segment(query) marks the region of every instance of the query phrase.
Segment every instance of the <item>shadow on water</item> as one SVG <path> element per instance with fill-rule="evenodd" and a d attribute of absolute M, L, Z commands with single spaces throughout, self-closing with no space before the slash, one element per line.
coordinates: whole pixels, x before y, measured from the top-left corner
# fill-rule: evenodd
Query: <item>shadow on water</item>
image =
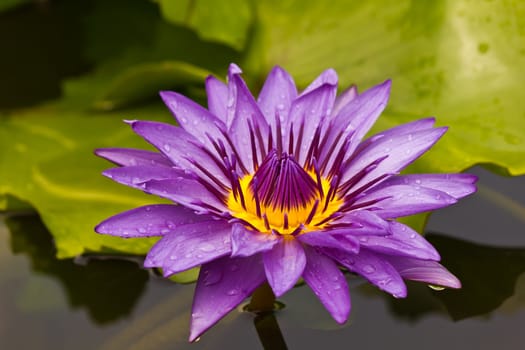
<path fill-rule="evenodd" d="M 33 274 L 44 275 L 58 280 L 66 292 L 68 303 L 72 309 L 79 308 L 86 309 L 92 320 L 99 324 L 109 323 L 129 315 L 131 311 L 143 292 L 149 275 L 147 271 L 140 269 L 138 263 L 119 259 L 88 259 L 84 265 L 76 264 L 72 259 L 58 260 L 55 256 L 56 252 L 50 234 L 37 216 L 15 216 L 7 219 L 6 223 L 11 233 L 11 248 L 14 255 L 23 254 L 28 256 Z"/>

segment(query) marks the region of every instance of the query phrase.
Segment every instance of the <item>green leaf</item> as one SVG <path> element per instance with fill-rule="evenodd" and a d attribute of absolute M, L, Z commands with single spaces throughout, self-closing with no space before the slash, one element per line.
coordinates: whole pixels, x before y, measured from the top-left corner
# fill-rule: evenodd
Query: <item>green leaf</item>
<path fill-rule="evenodd" d="M 476 164 L 491 163 L 513 175 L 525 174 L 525 105 L 521 102 L 525 69 L 525 3 L 518 1 L 490 1 L 456 0 L 429 2 L 413 1 L 384 1 L 363 2 L 331 1 L 330 6 L 318 1 L 274 1 L 257 1 L 258 18 L 252 45 L 244 64 L 252 72 L 260 72 L 260 79 L 275 64 L 284 65 L 303 87 L 322 70 L 330 66 L 337 70 L 342 87 L 355 83 L 362 89 L 381 82 L 388 78 L 393 79 L 392 96 L 387 110 L 374 129 L 378 130 L 412 120 L 432 115 L 437 116 L 437 125 L 447 125 L 451 128 L 436 147 L 413 166 L 410 171 L 457 172 Z"/>
<path fill-rule="evenodd" d="M 176 61 L 163 61 L 165 62 L 146 63 L 133 66 L 115 77 L 109 84 L 108 88 L 94 104 L 95 108 L 102 110 L 111 110 L 146 100 L 147 99 L 156 96 L 158 91 L 167 90 L 195 85 L 202 85 L 205 78 L 212 73 L 208 71 L 184 62 Z"/>
<path fill-rule="evenodd" d="M 194 30 L 204 39 L 224 43 L 238 50 L 242 50 L 245 46 L 249 35 L 249 30 L 253 21 L 253 8 L 251 1 L 239 0 L 232 0 L 227 2 L 211 0 L 185 0 L 181 1 L 163 0 L 157 0 L 160 6 L 163 16 L 169 21 L 173 23 L 186 26 Z"/>

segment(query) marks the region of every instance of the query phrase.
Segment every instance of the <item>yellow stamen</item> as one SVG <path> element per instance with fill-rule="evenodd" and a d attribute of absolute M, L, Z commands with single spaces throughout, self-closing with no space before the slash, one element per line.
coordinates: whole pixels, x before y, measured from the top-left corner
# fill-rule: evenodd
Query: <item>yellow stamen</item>
<path fill-rule="evenodd" d="M 254 175 L 250 174 L 240 179 L 240 186 L 243 193 L 246 209 L 244 209 L 239 196 L 235 197 L 231 190 L 227 202 L 229 208 L 232 215 L 237 218 L 245 221 L 263 233 L 269 233 L 273 230 L 277 231 L 281 234 L 288 235 L 296 231 L 303 224 L 303 228 L 300 233 L 319 230 L 328 224 L 327 222 L 320 225 L 316 225 L 337 211 L 343 203 L 342 199 L 336 196 L 326 205 L 326 196 L 314 198 L 302 208 L 293 208 L 285 212 L 278 208 L 274 208 L 270 205 L 266 206 L 260 203 L 261 218 L 257 214 L 257 208 L 255 198 L 249 185 Z M 330 188 L 330 181 L 321 177 L 321 184 L 323 189 L 323 193 L 327 194 Z M 308 218 L 316 204 L 317 201 L 317 209 L 312 219 L 307 223 Z M 314 172 L 308 172 L 312 179 L 317 182 L 316 176 Z M 270 228 L 268 229 L 264 219 L 265 215 Z"/>

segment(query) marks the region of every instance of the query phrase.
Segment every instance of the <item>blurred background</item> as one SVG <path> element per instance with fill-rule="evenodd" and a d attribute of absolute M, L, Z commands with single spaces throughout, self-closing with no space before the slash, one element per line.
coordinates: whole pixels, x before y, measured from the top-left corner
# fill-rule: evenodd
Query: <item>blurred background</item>
<path fill-rule="evenodd" d="M 257 348 L 318 348 L 327 344 L 332 348 L 375 348 L 381 346 L 440 349 L 465 347 L 519 349 L 523 347 L 522 325 L 525 321 L 525 235 L 523 231 L 525 216 L 525 161 L 525 2 L 517 0 L 360 1 L 224 0 L 0 0 L 0 348 L 5 349 L 68 349 Z M 390 78 L 393 82 L 391 100 L 375 131 L 427 116 L 436 116 L 438 125 L 449 125 L 449 130 L 437 146 L 407 170 L 422 172 L 471 172 L 480 176 L 479 193 L 456 206 L 427 217 L 409 218 L 408 222 L 425 233 L 442 254 L 443 264 L 460 277 L 465 287 L 460 291 L 434 291 L 423 285 L 411 284 L 408 300 L 393 300 L 349 275 L 353 300 L 352 320 L 343 328 L 334 324 L 307 288 L 297 287 L 283 298 L 286 308 L 277 314 L 277 322 L 257 319 L 243 312 L 232 313 L 195 345 L 186 344 L 193 285 L 194 271 L 168 282 L 141 268 L 141 257 L 155 241 L 150 239 L 128 240 L 96 235 L 92 228 L 103 219 L 121 211 L 161 200 L 115 184 L 99 174 L 110 165 L 92 155 L 96 147 L 149 147 L 134 135 L 123 119 L 143 119 L 175 122 L 158 97 L 158 90 L 177 90 L 205 105 L 204 79 L 211 73 L 223 80 L 230 62 L 240 65 L 255 96 L 271 68 L 278 64 L 290 72 L 301 89 L 328 67 L 338 71 L 340 91 L 355 83 L 361 91 Z"/>

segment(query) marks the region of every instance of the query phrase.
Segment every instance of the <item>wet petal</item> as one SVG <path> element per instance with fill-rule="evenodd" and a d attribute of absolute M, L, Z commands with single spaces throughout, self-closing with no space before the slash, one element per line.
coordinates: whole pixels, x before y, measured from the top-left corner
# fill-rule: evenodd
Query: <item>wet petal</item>
<path fill-rule="evenodd" d="M 240 75 L 233 75 L 230 84 L 234 85 L 236 93 L 235 104 L 235 112 L 229 132 L 241 161 L 250 174 L 254 169 L 254 156 L 257 157 L 256 162 L 261 162 L 266 153 L 266 148 L 268 125 L 254 98 Z M 257 137 L 257 131 L 261 136 L 260 140 L 264 143 L 262 148 Z"/>
<path fill-rule="evenodd" d="M 120 166 L 135 166 L 139 165 L 160 166 L 172 166 L 173 164 L 166 157 L 159 153 L 145 150 L 122 148 L 101 148 L 94 151 L 97 156 L 98 156 L 108 160 Z"/>
<path fill-rule="evenodd" d="M 334 116 L 338 114 L 341 110 L 344 107 L 356 97 L 357 97 L 358 93 L 357 87 L 354 85 L 352 85 L 344 91 L 338 96 L 337 97 L 334 103 L 334 106 L 331 115 Z"/>
<path fill-rule="evenodd" d="M 164 276 L 168 276 L 189 269 L 230 253 L 231 251 L 231 243 L 230 239 L 231 231 L 231 227 L 226 221 L 211 220 L 179 226 L 172 232 L 162 237 L 151 249 L 147 255 L 144 264 L 145 267 L 162 267 Z"/>
<path fill-rule="evenodd" d="M 199 276 L 195 290 L 195 294 L 193 302 L 191 320 L 191 330 L 189 341 L 193 341 L 238 305 L 255 290 L 258 286 L 264 282 L 265 276 L 260 257 L 260 255 L 244 258 L 233 258 L 225 257 L 206 264 L 201 267 Z"/>
<path fill-rule="evenodd" d="M 243 224 L 235 223 L 232 230 L 232 257 L 237 256 L 250 256 L 260 252 L 271 250 L 274 246 L 276 244 L 282 240 L 282 239 L 273 234 L 260 233 L 246 228 Z"/>
<path fill-rule="evenodd" d="M 335 250 L 329 249 L 326 253 L 351 271 L 360 275 L 379 288 L 391 294 L 397 298 L 405 297 L 407 292 L 405 284 L 396 269 L 385 259 L 379 254 L 375 254 L 365 249 L 361 249 L 359 254 L 355 254 L 344 252 L 340 250 Z"/>
<path fill-rule="evenodd" d="M 209 149 L 213 148 L 208 136 L 209 135 L 216 139 L 221 139 L 222 137 L 220 130 L 226 130 L 225 124 L 218 118 L 203 107 L 186 97 L 175 92 L 167 91 L 161 91 L 160 95 L 166 105 L 177 120 L 180 126 L 187 132 L 199 140 L 201 144 L 207 145 Z"/>
<path fill-rule="evenodd" d="M 471 194 L 476 191 L 475 183 L 477 179 L 476 175 L 466 174 L 414 174 L 412 175 L 404 175 L 391 177 L 379 185 L 378 188 L 388 187 L 394 185 L 409 185 L 416 188 L 420 187 L 424 187 L 437 190 L 444 192 L 450 196 L 459 199 Z"/>
<path fill-rule="evenodd" d="M 344 106 L 339 113 L 331 119 L 329 126 L 325 131 L 325 135 L 326 141 L 319 158 L 320 163 L 326 162 L 328 164 L 325 168 L 327 171 L 331 169 L 334 160 L 338 153 L 333 150 L 339 150 L 351 135 L 349 146 L 346 150 L 348 156 L 352 155 L 364 136 L 370 129 L 386 106 L 389 97 L 391 82 L 388 80 L 383 83 L 365 91 L 357 96 Z"/>
<path fill-rule="evenodd" d="M 269 283 L 276 297 L 279 297 L 293 287 L 301 276 L 304 270 L 306 263 L 306 259 L 303 247 L 296 239 L 284 239 L 282 242 L 274 246 L 272 250 L 263 253 L 263 258 L 266 275 Z"/>
<path fill-rule="evenodd" d="M 424 153 L 444 134 L 447 128 L 437 128 L 416 131 L 412 133 L 396 134 L 380 138 L 363 149 L 359 152 L 344 171 L 342 178 L 342 184 L 370 164 L 376 160 L 387 156 L 375 168 L 367 173 L 360 181 L 355 184 L 355 188 L 359 188 L 362 185 L 384 174 L 393 174 L 397 173 Z"/>
<path fill-rule="evenodd" d="M 157 205 L 150 205 L 137 208 L 121 213 L 107 219 L 96 226 L 95 231 L 98 233 L 120 236 L 125 238 L 138 237 L 161 236 L 174 231 L 179 226 L 213 219 L 207 215 L 197 215 L 191 210 L 181 206 L 171 205 L 159 204 Z"/>
<path fill-rule="evenodd" d="M 300 235 L 296 238 L 300 241 L 308 245 L 313 246 L 321 247 L 334 248 L 343 250 L 355 253 L 359 253 L 359 243 L 357 239 L 349 235 L 343 239 L 338 239 L 332 235 L 331 231 L 312 231 Z"/>
<path fill-rule="evenodd" d="M 445 207 L 456 203 L 458 200 L 441 191 L 436 190 L 424 187 L 417 188 L 409 185 L 394 185 L 387 187 L 383 187 L 368 193 L 360 199 L 356 201 L 354 205 L 357 205 L 378 199 L 379 201 L 373 205 L 374 213 L 386 219 L 402 217 Z"/>
<path fill-rule="evenodd" d="M 195 173 L 204 178 L 211 178 L 198 167 L 203 168 L 217 180 L 224 185 L 229 183 L 228 177 L 212 158 L 211 154 L 206 152 L 205 148 L 192 136 L 179 127 L 159 122 L 135 121 L 131 123 L 133 130 L 162 152 L 167 157 L 178 167 Z"/>
<path fill-rule="evenodd" d="M 336 71 L 333 69 L 329 68 L 321 73 L 301 94 L 300 96 L 304 95 L 316 89 L 325 84 L 333 85 L 337 88 L 338 81 L 338 77 Z"/>
<path fill-rule="evenodd" d="M 275 66 L 269 74 L 262 88 L 258 98 L 258 104 L 272 130 L 275 134 L 276 125 L 275 120 L 276 113 L 279 113 L 286 120 L 293 100 L 297 97 L 297 90 L 293 79 L 285 70 L 278 66 Z"/>
<path fill-rule="evenodd" d="M 330 114 L 337 92 L 337 85 L 333 85 L 326 83 L 305 94 L 303 94 L 293 102 L 287 122 L 283 124 L 283 149 L 289 152 L 293 150 L 293 153 L 300 164 L 304 165 L 310 146 L 314 140 L 314 136 L 318 127 L 325 118 Z M 290 148 L 290 138 L 289 131 L 292 128 L 294 144 Z"/>
<path fill-rule="evenodd" d="M 228 89 L 227 85 L 213 76 L 210 75 L 205 82 L 208 106 L 208 110 L 219 119 L 226 124 L 227 120 L 227 110 L 226 106 L 228 97 Z"/>
<path fill-rule="evenodd" d="M 181 170 L 166 167 L 148 166 L 127 166 L 125 167 L 113 168 L 103 171 L 103 175 L 119 183 L 132 187 L 144 190 L 145 186 L 145 182 L 152 180 L 162 180 L 169 179 L 173 181 L 188 178 L 188 175 Z"/>
<path fill-rule="evenodd" d="M 200 183 L 191 179 L 179 179 L 177 180 L 156 180 L 148 181 L 145 185 L 144 190 L 149 193 L 165 198 L 169 199 L 175 202 L 198 211 L 206 210 L 209 205 L 222 212 L 227 210 L 223 201 L 219 200 L 216 196 Z M 207 205 L 202 206 L 203 203 Z"/>
<path fill-rule="evenodd" d="M 386 256 L 385 258 L 395 267 L 403 278 L 449 288 L 461 288 L 461 282 L 451 273 L 447 269 L 437 262 L 396 256 Z"/>
<path fill-rule="evenodd" d="M 428 260 L 435 260 L 439 261 L 440 257 L 436 249 L 419 234 L 408 226 L 397 222 L 390 222 L 390 230 L 391 234 L 386 236 L 367 236 L 359 237 L 359 242 L 362 246 L 374 251 L 386 254 L 405 256 Z"/>
<path fill-rule="evenodd" d="M 329 258 L 318 252 L 313 248 L 305 247 L 305 251 L 307 263 L 302 276 L 305 281 L 314 292 L 321 302 L 337 322 L 341 324 L 347 321 L 351 306 L 349 290 L 345 277 L 336 264 Z"/>

